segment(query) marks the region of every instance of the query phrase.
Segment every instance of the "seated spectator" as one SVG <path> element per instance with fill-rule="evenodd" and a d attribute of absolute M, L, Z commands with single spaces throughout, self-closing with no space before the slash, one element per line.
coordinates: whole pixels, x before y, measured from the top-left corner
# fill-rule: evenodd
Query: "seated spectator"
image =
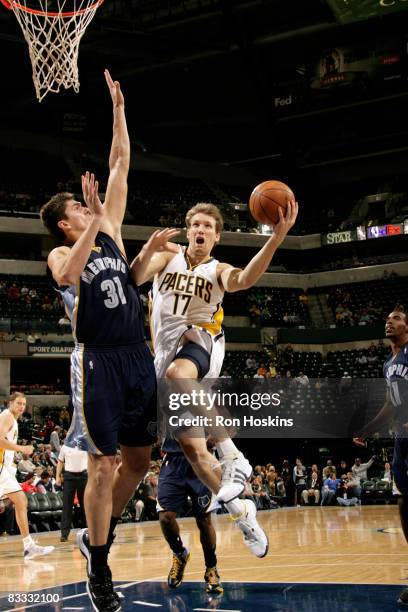
<path fill-rule="evenodd" d="M 351 471 L 356 482 L 356 489 L 357 497 L 361 497 L 361 482 L 362 482 L 368 479 L 367 471 L 371 467 L 375 460 L 375 455 L 369 461 L 365 463 L 361 463 L 361 459 L 357 457 Z"/>
<path fill-rule="evenodd" d="M 338 489 L 337 504 L 345 506 L 356 506 L 359 502 L 359 498 L 355 494 L 357 482 L 353 479 L 352 472 L 348 472 L 347 476 L 344 473 L 341 477 Z"/>
<path fill-rule="evenodd" d="M 280 473 L 286 492 L 287 492 L 290 487 L 292 483 L 292 477 L 291 470 L 288 459 L 284 459 L 282 465 L 282 467 Z"/>
<path fill-rule="evenodd" d="M 243 490 L 242 496 L 244 499 L 248 499 L 253 501 L 256 505 L 256 502 L 252 485 L 249 481 L 245 481 L 244 492 Z"/>
<path fill-rule="evenodd" d="M 262 314 L 260 308 L 255 304 L 254 304 L 249 308 L 249 312 L 248 310 L 250 316 L 254 321 L 258 322 Z"/>
<path fill-rule="evenodd" d="M 323 481 L 328 478 L 329 474 L 333 472 L 336 477 L 336 469 L 333 465 L 333 464 L 332 460 L 328 459 L 326 465 L 323 469 L 322 471 L 322 475 Z"/>
<path fill-rule="evenodd" d="M 336 469 L 336 473 L 341 474 L 339 475 L 346 474 L 349 470 L 347 464 L 345 460 L 341 460 L 339 465 Z"/>
<path fill-rule="evenodd" d="M 37 487 L 34 485 L 35 475 L 34 473 L 28 473 L 23 483 L 19 484 L 24 492 L 29 494 L 33 493 L 37 493 Z"/>
<path fill-rule="evenodd" d="M 257 371 L 257 375 L 260 377 L 265 377 L 266 373 L 267 375 L 267 370 L 264 364 L 261 364 Z"/>
<path fill-rule="evenodd" d="M 18 463 L 17 468 L 18 472 L 22 473 L 23 474 L 31 474 L 35 471 L 36 466 L 30 458 L 29 455 L 23 454 L 21 459 Z"/>
<path fill-rule="evenodd" d="M 301 498 L 301 494 L 306 487 L 306 472 L 307 472 L 306 468 L 302 463 L 301 459 L 297 458 L 296 460 L 296 464 L 293 470 L 293 481 L 295 485 L 295 504 L 300 505 Z"/>
<path fill-rule="evenodd" d="M 66 406 L 63 406 L 59 413 L 60 425 L 61 425 L 63 429 L 68 429 L 70 424 L 70 416 L 69 411 L 68 411 Z"/>
<path fill-rule="evenodd" d="M 384 466 L 384 470 L 382 473 L 381 480 L 392 484 L 393 478 L 391 470 L 391 467 L 389 462 L 385 462 Z"/>
<path fill-rule="evenodd" d="M 305 387 L 309 385 L 309 380 L 308 376 L 301 371 L 300 371 L 298 376 L 295 379 L 295 381 Z"/>
<path fill-rule="evenodd" d="M 311 468 L 311 472 L 313 472 L 313 471 L 317 473 L 320 478 L 320 470 L 318 468 L 317 464 L 312 464 Z"/>
<path fill-rule="evenodd" d="M 302 491 L 301 495 L 303 503 L 305 504 L 311 505 L 311 503 L 318 504 L 320 499 L 321 482 L 318 475 L 317 471 L 312 471 L 311 475 L 306 484 L 306 489 Z"/>
<path fill-rule="evenodd" d="M 278 476 L 275 470 L 274 466 L 270 466 L 266 476 L 266 485 L 268 493 L 273 496 L 277 495 L 277 490 Z"/>
<path fill-rule="evenodd" d="M 335 497 L 336 497 L 337 489 L 340 483 L 340 479 L 337 479 L 333 471 L 331 471 L 328 476 L 323 482 L 321 502 L 321 505 L 330 505 Z"/>
<path fill-rule="evenodd" d="M 34 464 L 36 469 L 39 467 L 42 467 L 40 455 L 38 452 L 34 452 L 31 458 L 32 463 Z"/>
<path fill-rule="evenodd" d="M 275 378 L 279 375 L 278 374 L 276 366 L 276 362 L 274 361 L 269 366 L 269 370 L 270 376 L 271 378 Z"/>
<path fill-rule="evenodd" d="M 292 384 L 294 380 L 292 376 L 292 374 L 290 370 L 287 370 L 285 376 L 283 380 L 284 386 L 286 389 Z"/>
<path fill-rule="evenodd" d="M 263 469 L 261 465 L 256 465 L 253 470 L 253 475 L 255 476 L 259 476 L 263 477 Z"/>
<path fill-rule="evenodd" d="M 271 506 L 270 499 L 265 486 L 262 481 L 262 476 L 256 476 L 253 481 L 252 488 L 255 500 L 256 505 L 258 509 L 269 509 Z"/>
<path fill-rule="evenodd" d="M 16 283 L 13 283 L 9 288 L 7 292 L 7 300 L 11 302 L 16 302 L 19 300 L 20 296 L 20 290 Z"/>
<path fill-rule="evenodd" d="M 48 470 L 44 470 L 41 474 L 41 478 L 40 479 L 36 484 L 37 492 L 40 493 L 44 494 L 48 492 L 55 492 L 55 490 L 54 485 L 52 481 L 53 480 Z"/>
<path fill-rule="evenodd" d="M 246 367 L 249 369 L 253 369 L 258 368 L 258 364 L 254 357 L 248 357 L 246 360 Z"/>
<path fill-rule="evenodd" d="M 52 451 L 51 446 L 52 445 L 47 444 L 43 453 L 41 459 L 44 466 L 49 467 L 56 468 L 57 463 L 58 459 L 54 451 Z"/>
<path fill-rule="evenodd" d="M 135 522 L 140 522 L 143 517 L 144 503 L 143 499 L 145 494 L 146 484 L 143 482 L 141 482 L 135 491 L 133 499 L 134 508 L 135 512 Z"/>

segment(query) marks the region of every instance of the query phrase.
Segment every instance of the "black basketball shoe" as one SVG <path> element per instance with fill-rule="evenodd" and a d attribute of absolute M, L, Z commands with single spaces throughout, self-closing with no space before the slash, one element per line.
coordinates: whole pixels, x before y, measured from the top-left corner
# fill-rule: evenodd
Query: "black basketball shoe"
<path fill-rule="evenodd" d="M 119 612 L 122 608 L 118 594 L 114 591 L 111 572 L 108 566 L 96 574 L 90 574 L 87 582 L 86 589 L 92 604 L 93 609 L 97 612 Z"/>
<path fill-rule="evenodd" d="M 404 609 L 404 608 L 408 609 L 408 588 L 405 588 L 400 594 L 397 603 L 399 608 Z"/>

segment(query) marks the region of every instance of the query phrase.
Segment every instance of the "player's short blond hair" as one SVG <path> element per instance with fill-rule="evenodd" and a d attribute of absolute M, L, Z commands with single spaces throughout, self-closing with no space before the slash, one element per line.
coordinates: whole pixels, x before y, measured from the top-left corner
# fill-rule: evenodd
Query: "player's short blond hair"
<path fill-rule="evenodd" d="M 21 392 L 15 391 L 10 396 L 8 401 L 10 405 L 11 404 L 18 398 L 26 398 L 25 394 Z"/>
<path fill-rule="evenodd" d="M 185 220 L 187 228 L 189 228 L 191 224 L 192 217 L 195 215 L 200 213 L 208 215 L 214 218 L 216 223 L 216 232 L 219 233 L 223 230 L 224 224 L 224 220 L 220 210 L 217 206 L 211 203 L 198 203 L 190 209 L 189 209 L 186 215 Z"/>

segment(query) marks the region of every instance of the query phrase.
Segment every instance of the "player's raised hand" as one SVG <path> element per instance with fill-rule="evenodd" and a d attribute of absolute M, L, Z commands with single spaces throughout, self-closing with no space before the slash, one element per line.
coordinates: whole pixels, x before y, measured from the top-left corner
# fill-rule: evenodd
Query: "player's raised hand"
<path fill-rule="evenodd" d="M 84 200 L 88 208 L 92 215 L 96 217 L 102 217 L 104 213 L 104 209 L 103 205 L 100 200 L 98 192 L 99 184 L 97 180 L 95 180 L 95 175 L 86 171 L 85 175 L 81 175 L 82 183 L 82 188 Z"/>
<path fill-rule="evenodd" d="M 120 83 L 117 81 L 113 81 L 112 77 L 107 69 L 105 69 L 104 72 L 105 79 L 109 88 L 112 100 L 114 107 L 120 106 L 124 106 L 124 97 L 120 87 Z"/>
<path fill-rule="evenodd" d="M 180 234 L 180 230 L 167 228 L 163 230 L 156 230 L 150 237 L 145 246 L 146 250 L 152 252 L 164 252 L 177 253 L 179 249 L 177 245 L 173 243 L 168 242 L 177 235 Z"/>
<path fill-rule="evenodd" d="M 274 227 L 274 231 L 273 235 L 281 244 L 289 231 L 295 223 L 298 213 L 298 203 L 293 199 L 288 201 L 286 210 L 286 214 L 283 213 L 283 208 L 279 206 L 279 221 Z"/>

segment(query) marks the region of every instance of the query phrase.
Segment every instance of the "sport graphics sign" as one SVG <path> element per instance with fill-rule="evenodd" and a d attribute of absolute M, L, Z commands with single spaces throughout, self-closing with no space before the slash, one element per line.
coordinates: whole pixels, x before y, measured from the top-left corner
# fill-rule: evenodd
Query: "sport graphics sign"
<path fill-rule="evenodd" d="M 51 343 L 42 343 L 38 344 L 28 344 L 28 355 L 69 355 L 73 352 L 74 345 L 59 345 Z"/>

